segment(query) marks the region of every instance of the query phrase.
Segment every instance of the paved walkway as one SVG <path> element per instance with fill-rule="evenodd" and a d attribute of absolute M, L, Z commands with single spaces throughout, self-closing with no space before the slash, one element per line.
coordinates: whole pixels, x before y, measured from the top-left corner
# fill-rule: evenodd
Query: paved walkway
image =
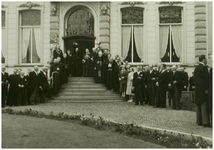
<path fill-rule="evenodd" d="M 49 113 L 52 111 L 55 113 L 63 112 L 69 114 L 75 114 L 76 112 L 88 116 L 92 113 L 95 116 L 100 116 L 106 119 L 114 120 L 118 122 L 122 122 L 129 123 L 133 122 L 140 125 L 159 128 L 167 130 L 170 130 L 182 132 L 191 133 L 203 136 L 203 137 L 212 138 L 212 128 L 208 127 L 198 126 L 196 123 L 196 112 L 190 111 L 181 110 L 177 111 L 170 108 L 154 108 L 151 106 L 146 105 L 142 106 L 136 106 L 132 103 L 122 102 L 113 102 L 109 103 L 47 103 L 43 104 L 26 106 L 12 107 L 13 109 L 22 110 L 29 108 L 45 112 L 45 113 Z"/>

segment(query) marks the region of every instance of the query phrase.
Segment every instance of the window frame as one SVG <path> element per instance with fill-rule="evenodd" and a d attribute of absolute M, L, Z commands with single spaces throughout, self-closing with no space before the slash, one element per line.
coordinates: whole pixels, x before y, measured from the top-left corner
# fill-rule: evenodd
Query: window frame
<path fill-rule="evenodd" d="M 146 64 L 147 62 L 146 55 L 147 57 L 147 49 L 146 51 L 147 45 L 147 24 L 145 22 L 147 19 L 147 5 L 138 5 L 132 6 L 143 10 L 143 24 L 122 24 L 122 9 L 129 8 L 133 8 L 129 5 L 118 5 L 118 16 L 119 20 L 118 25 L 118 29 L 121 29 L 118 32 L 118 37 L 121 37 L 119 38 L 118 39 L 118 48 L 120 51 L 118 53 L 120 57 L 122 53 L 122 26 L 128 25 L 127 26 L 133 25 L 132 27 L 133 29 L 133 26 L 142 25 L 143 27 L 143 34 L 144 32 L 143 37 L 143 62 L 129 62 L 129 64 L 135 66 L 135 65 L 139 65 Z M 133 32 L 132 34 L 132 48 L 133 46 Z M 133 49 L 132 51 L 132 61 L 133 59 Z"/>
<path fill-rule="evenodd" d="M 157 4 L 156 7 L 157 12 L 156 13 L 157 17 L 156 21 L 157 19 L 157 36 L 158 50 L 157 57 L 158 59 L 157 63 L 159 64 L 176 65 L 184 65 L 186 62 L 186 54 L 185 56 L 186 50 L 186 10 L 185 12 L 186 8 L 186 5 L 184 4 L 175 4 L 172 6 L 171 6 L 164 4 L 163 5 Z M 181 25 L 182 29 L 182 60 L 179 62 L 162 62 L 160 57 L 159 44 L 160 40 L 159 42 L 159 34 L 160 34 L 159 30 L 160 26 L 163 26 L 166 25 L 170 26 L 170 28 L 174 25 Z M 182 18 L 181 23 L 160 23 L 160 17 L 159 19 L 160 14 L 159 9 L 160 8 L 162 7 L 182 7 L 181 12 L 181 16 Z M 171 56 L 171 49 L 170 51 L 170 58 Z M 169 30 L 171 31 L 171 29 Z M 171 61 L 171 58 L 170 59 Z"/>
<path fill-rule="evenodd" d="M 22 43 L 22 39 L 21 28 L 22 30 L 23 26 L 21 26 L 21 11 L 28 10 L 36 10 L 40 11 L 40 26 L 24 26 L 24 28 L 31 28 L 32 31 L 32 28 L 36 28 L 37 27 L 41 29 L 41 35 L 42 36 L 40 37 L 44 37 L 43 24 L 44 20 L 43 19 L 44 16 L 43 15 L 44 11 L 43 13 L 43 6 L 41 7 L 32 7 L 31 9 L 25 8 L 17 8 L 17 24 L 18 22 L 17 30 L 17 34 L 18 32 L 17 37 L 17 46 L 19 49 L 17 52 L 17 56 L 18 56 L 17 60 L 17 64 L 19 64 L 19 66 L 33 66 L 37 65 L 39 66 L 43 64 L 43 56 L 44 50 L 43 46 L 44 48 L 44 43 L 42 39 L 42 38 L 41 39 L 41 43 L 42 51 L 40 61 L 39 63 L 22 63 L 21 52 L 22 46 L 21 41 Z M 32 34 L 31 35 L 32 37 Z M 31 39 L 32 41 L 32 38 Z"/>

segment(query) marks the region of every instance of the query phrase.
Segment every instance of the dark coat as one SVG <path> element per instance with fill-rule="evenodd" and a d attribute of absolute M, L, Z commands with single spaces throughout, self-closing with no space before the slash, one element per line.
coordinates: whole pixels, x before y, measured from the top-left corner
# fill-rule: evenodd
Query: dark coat
<path fill-rule="evenodd" d="M 62 50 L 58 49 L 60 50 L 53 50 L 53 59 L 57 59 L 55 58 L 60 57 L 62 62 L 63 60 L 63 54 Z"/>
<path fill-rule="evenodd" d="M 6 105 L 5 104 L 6 97 L 8 92 L 8 73 L 6 72 L 3 74 L 2 72 L 2 106 Z"/>
<path fill-rule="evenodd" d="M 158 80 L 159 86 L 167 86 L 169 82 L 169 73 L 166 71 L 162 72 L 161 71 L 158 75 Z"/>
<path fill-rule="evenodd" d="M 209 89 L 210 83 L 210 76 L 208 72 L 207 66 L 202 65 L 204 64 L 200 64 L 195 68 L 194 73 L 194 74 L 196 82 L 195 97 L 195 101 L 196 105 L 200 105 L 206 101 L 207 101 L 207 95 L 205 91 L 207 91 Z"/>
<path fill-rule="evenodd" d="M 18 83 L 19 75 L 14 74 L 10 74 L 12 75 L 9 75 L 8 80 L 9 86 L 10 84 L 9 89 L 7 103 L 7 105 L 11 106 L 14 105 L 18 105 L 17 99 L 18 87 Z"/>
<path fill-rule="evenodd" d="M 30 71 L 29 78 L 29 83 L 28 81 L 29 85 L 30 95 L 34 92 L 35 89 L 39 87 L 40 83 L 39 77 L 38 74 L 36 74 L 33 70 L 31 73 Z"/>

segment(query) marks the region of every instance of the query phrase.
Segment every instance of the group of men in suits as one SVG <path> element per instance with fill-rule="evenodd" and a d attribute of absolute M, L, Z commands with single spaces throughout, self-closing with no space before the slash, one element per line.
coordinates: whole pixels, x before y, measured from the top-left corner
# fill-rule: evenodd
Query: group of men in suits
<path fill-rule="evenodd" d="M 45 99 L 51 99 L 52 97 L 53 91 L 52 93 L 52 88 L 48 82 L 47 72 L 48 68 L 44 66 L 40 72 L 38 66 L 34 66 L 33 72 L 31 69 L 28 69 L 28 73 L 26 76 L 23 70 L 14 68 L 13 73 L 14 74 L 7 75 L 9 74 L 5 71 L 6 67 L 2 67 L 2 107 L 9 106 L 10 106 L 32 105 L 45 102 Z"/>
<path fill-rule="evenodd" d="M 153 107 L 158 107 L 165 108 L 166 106 L 166 93 L 168 90 L 169 105 L 174 109 L 180 110 L 180 104 L 181 92 L 185 90 L 187 88 L 188 84 L 188 76 L 186 72 L 183 71 L 185 70 L 181 67 L 172 66 L 171 68 L 167 68 L 165 64 L 161 64 L 161 65 L 157 67 L 152 65 L 144 67 L 140 66 L 137 67 L 137 72 L 134 73 L 133 78 L 133 86 L 135 97 L 135 105 L 142 105 L 146 103 L 147 104 L 155 106 Z M 171 99 L 172 101 L 172 106 L 171 103 Z"/>

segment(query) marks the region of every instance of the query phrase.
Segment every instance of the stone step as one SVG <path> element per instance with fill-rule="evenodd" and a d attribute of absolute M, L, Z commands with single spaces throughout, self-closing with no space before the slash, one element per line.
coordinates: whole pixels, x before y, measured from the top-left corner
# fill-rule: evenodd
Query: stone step
<path fill-rule="evenodd" d="M 59 100 L 56 99 L 47 101 L 49 103 L 102 103 L 117 102 L 125 102 L 122 100 Z"/>
<path fill-rule="evenodd" d="M 61 92 L 60 95 L 63 96 L 95 96 L 93 95 L 100 96 L 105 96 L 103 95 L 109 96 L 109 95 L 113 96 L 117 96 L 120 94 L 115 93 L 107 92 L 109 91 L 97 92 L 99 91 L 92 92 L 88 91 L 90 92 L 86 91 L 78 92 L 77 91 L 75 92 L 71 91 L 73 92 Z"/>
<path fill-rule="evenodd" d="M 74 84 L 76 85 L 69 84 L 65 84 L 64 86 L 63 84 L 63 88 L 92 88 L 97 87 L 97 88 L 101 87 L 105 87 L 105 86 L 101 84 L 97 84 L 85 85 L 78 85 Z"/>
<path fill-rule="evenodd" d="M 72 77 L 68 78 L 68 81 L 94 81 L 94 78 L 92 77 Z"/>
<path fill-rule="evenodd" d="M 74 81 L 70 80 L 72 81 L 67 81 L 69 82 L 65 84 L 85 84 L 83 83 L 92 84 L 97 84 L 93 81 Z"/>
<path fill-rule="evenodd" d="M 110 96 L 112 95 L 101 96 L 97 95 L 99 96 L 87 96 L 89 95 L 85 96 L 63 96 L 61 95 L 56 97 L 53 99 L 58 100 L 113 100 L 111 99 L 115 100 L 119 100 L 122 99 L 118 96 Z"/>
<path fill-rule="evenodd" d="M 90 92 L 102 92 L 108 90 L 104 87 L 94 88 L 87 88 L 89 87 L 85 88 L 63 88 L 62 86 L 62 90 L 61 88 L 60 93 L 64 91 L 67 92 L 77 92 L 75 91 L 81 92 L 85 92 L 83 91 L 87 92 L 85 91 Z"/>

